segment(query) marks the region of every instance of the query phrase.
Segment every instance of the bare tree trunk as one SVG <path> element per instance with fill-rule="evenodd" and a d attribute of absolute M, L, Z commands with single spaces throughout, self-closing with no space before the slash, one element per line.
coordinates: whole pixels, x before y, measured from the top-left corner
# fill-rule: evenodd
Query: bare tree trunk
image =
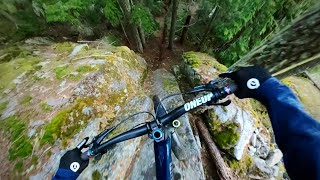
<path fill-rule="evenodd" d="M 130 23 L 131 15 L 131 6 L 129 0 L 118 0 L 119 5 L 121 8 L 124 15 L 125 23 L 125 28 L 128 35 L 129 40 L 131 45 L 133 45 L 134 50 L 139 51 L 137 52 L 143 53 L 143 48 L 138 29 L 131 21 Z"/>
<path fill-rule="evenodd" d="M 169 42 L 168 48 L 171 50 L 173 49 L 174 36 L 175 34 L 176 26 L 177 10 L 179 2 L 178 1 L 180 0 L 172 0 L 172 10 L 171 25 L 170 29 Z"/>
<path fill-rule="evenodd" d="M 224 161 L 223 158 L 222 158 L 219 150 L 212 139 L 211 138 L 210 134 L 206 126 L 201 119 L 196 119 L 195 121 L 201 137 L 204 141 L 208 148 L 208 151 L 213 160 L 217 169 L 219 177 L 222 180 L 232 180 L 236 179 L 233 175 L 232 171 L 231 170 Z"/>
<path fill-rule="evenodd" d="M 215 16 L 217 9 L 217 5 L 212 11 L 210 14 L 211 14 L 211 18 L 210 19 L 209 24 L 208 24 L 206 29 L 204 35 L 203 35 L 199 45 L 198 50 L 199 51 L 202 49 L 203 45 L 204 44 L 207 37 L 211 29 L 211 25 L 215 17 Z"/>
<path fill-rule="evenodd" d="M 253 50 L 233 65 L 232 65 L 231 69 L 235 69 L 240 66 L 259 65 L 264 67 L 269 70 L 273 74 L 282 78 L 301 72 L 320 63 L 320 4 L 316 4 L 308 13 L 297 19 L 290 25 L 272 37 L 272 38 Z"/>
<path fill-rule="evenodd" d="M 191 15 L 188 15 L 184 24 L 183 30 L 181 35 L 180 42 L 182 44 L 183 44 L 186 38 L 187 33 L 191 19 Z"/>
<path fill-rule="evenodd" d="M 139 35 L 141 40 L 142 45 L 144 49 L 146 48 L 146 44 L 145 35 L 143 29 L 141 28 L 141 24 L 138 28 Z"/>

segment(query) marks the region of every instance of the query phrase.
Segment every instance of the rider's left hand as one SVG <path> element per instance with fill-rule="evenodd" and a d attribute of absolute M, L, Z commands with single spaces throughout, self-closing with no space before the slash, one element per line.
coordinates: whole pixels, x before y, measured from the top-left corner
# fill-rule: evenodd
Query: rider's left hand
<path fill-rule="evenodd" d="M 81 157 L 81 150 L 77 148 L 75 148 L 75 149 L 67 151 L 62 157 L 60 160 L 60 163 L 59 168 L 66 169 L 70 170 L 78 174 L 79 174 L 88 166 L 89 162 L 89 160 L 82 160 Z"/>

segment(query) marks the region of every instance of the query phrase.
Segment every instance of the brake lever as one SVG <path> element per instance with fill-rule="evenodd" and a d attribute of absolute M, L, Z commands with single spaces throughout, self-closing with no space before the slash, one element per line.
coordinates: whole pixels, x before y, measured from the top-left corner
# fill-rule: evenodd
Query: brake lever
<path fill-rule="evenodd" d="M 81 150 L 85 148 L 89 147 L 89 145 L 87 143 L 89 139 L 89 137 L 87 137 L 83 139 L 76 147 L 77 149 Z"/>

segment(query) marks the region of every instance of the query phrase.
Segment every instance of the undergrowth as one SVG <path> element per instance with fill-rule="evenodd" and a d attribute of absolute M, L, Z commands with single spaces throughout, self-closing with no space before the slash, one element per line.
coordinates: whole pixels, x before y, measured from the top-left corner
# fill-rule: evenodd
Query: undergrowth
<path fill-rule="evenodd" d="M 9 149 L 9 160 L 16 160 L 18 159 L 27 157 L 31 155 L 33 148 L 32 142 L 29 138 L 26 133 L 27 127 L 26 123 L 23 120 L 16 116 L 12 116 L 7 118 L 0 122 L 0 128 L 9 136 L 10 140 L 12 143 Z"/>

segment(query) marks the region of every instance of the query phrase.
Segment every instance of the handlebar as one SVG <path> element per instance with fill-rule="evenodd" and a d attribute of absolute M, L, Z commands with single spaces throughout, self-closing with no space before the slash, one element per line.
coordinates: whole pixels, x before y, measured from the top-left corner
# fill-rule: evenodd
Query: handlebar
<path fill-rule="evenodd" d="M 149 133 L 155 128 L 159 126 L 158 122 L 160 122 L 160 125 L 165 126 L 186 113 L 193 109 L 202 105 L 210 105 L 210 103 L 215 102 L 222 99 L 231 94 L 232 94 L 238 90 L 237 85 L 233 83 L 229 83 L 221 88 L 216 87 L 213 81 L 205 85 L 196 87 L 196 92 L 207 91 L 212 92 L 202 97 L 196 99 L 192 101 L 188 102 L 181 106 L 173 110 L 167 114 L 162 117 L 158 119 L 158 121 L 147 122 L 145 125 L 137 127 L 116 136 L 96 147 L 88 150 L 81 154 L 81 158 L 84 160 L 88 160 L 91 157 L 97 156 L 97 155 L 106 153 L 107 149 L 112 145 L 124 141 L 144 135 Z"/>

